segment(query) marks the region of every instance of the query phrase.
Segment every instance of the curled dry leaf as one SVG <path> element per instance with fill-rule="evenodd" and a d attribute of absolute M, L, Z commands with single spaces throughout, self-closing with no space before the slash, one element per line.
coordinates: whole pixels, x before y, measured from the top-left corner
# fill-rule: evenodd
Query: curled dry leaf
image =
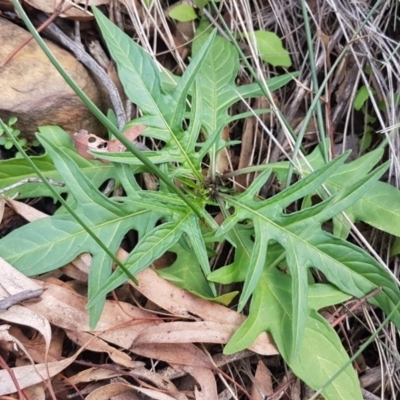
<path fill-rule="evenodd" d="M 79 155 L 87 159 L 96 159 L 93 155 L 89 154 L 88 151 L 93 150 L 97 151 L 104 150 L 107 146 L 107 141 L 93 134 L 88 132 L 87 130 L 82 129 L 74 133 L 73 139 L 74 145 Z"/>
<path fill-rule="evenodd" d="M 198 389 L 197 385 L 195 385 L 195 400 L 201 400 L 218 399 L 218 394 L 216 382 L 214 374 L 210 369 L 193 367 L 194 366 L 184 366 L 183 369 L 188 373 L 195 378 L 196 382 L 200 385 L 201 390 Z"/>
<path fill-rule="evenodd" d="M 9 332 L 11 325 L 5 324 L 0 325 L 0 346 L 2 349 L 15 354 L 18 356 L 20 352 L 24 353 L 27 358 L 32 362 L 34 361 L 30 359 L 29 353 L 26 350 L 23 344 Z"/>
<path fill-rule="evenodd" d="M 43 290 L 43 286 L 39 283 L 27 277 L 17 270 L 4 260 L 5 259 L 0 258 L 1 281 L 0 290 L 0 299 L 8 296 L 9 295 L 13 295 L 25 291 L 35 291 L 40 289 Z"/>
<path fill-rule="evenodd" d="M 15 323 L 33 328 L 38 331 L 42 335 L 45 340 L 45 355 L 47 355 L 50 347 L 51 337 L 51 328 L 49 322 L 46 318 L 39 314 L 30 310 L 25 307 L 19 305 L 15 305 L 6 311 L 1 313 L 1 319 L 6 321 Z M 19 340 L 15 338 L 16 341 L 23 351 L 30 357 L 29 352 L 25 348 L 25 347 Z"/>
<path fill-rule="evenodd" d="M 60 329 L 56 329 L 52 332 L 52 336 L 49 351 L 46 360 L 46 344 L 45 340 L 43 336 L 38 334 L 33 336 L 29 335 L 29 339 L 25 334 L 26 330 L 24 331 L 17 326 L 12 326 L 10 329 L 10 333 L 22 343 L 32 359 L 33 359 L 35 363 L 54 362 L 60 360 L 62 357 L 63 346 L 65 337 L 64 331 Z"/>
<path fill-rule="evenodd" d="M 74 133 L 73 139 L 74 145 L 79 155 L 87 159 L 95 159 L 96 157 L 87 152 L 92 151 L 119 152 L 123 152 L 127 149 L 118 139 L 114 139 L 109 141 L 103 139 L 93 134 L 88 132 L 87 130 L 82 129 Z M 129 141 L 134 142 L 137 138 L 147 127 L 143 125 L 136 125 L 127 129 L 123 134 Z M 106 163 L 109 161 L 103 160 L 101 161 Z"/>
<path fill-rule="evenodd" d="M 11 298 L 23 300 L 29 297 L 29 293 L 34 294 L 30 297 L 40 296 L 43 292 L 43 286 L 19 272 L 4 260 L 0 257 L 0 269 L 2 272 L 2 276 L 0 288 L 0 298 L 4 301 Z M 43 336 L 46 344 L 45 353 L 47 356 L 51 340 L 51 328 L 47 319 L 41 315 L 22 306 L 16 304 L 1 312 L 1 318 L 2 320 L 28 326 L 38 331 Z M 21 296 L 27 294 L 28 296 Z M 22 348 L 25 347 L 21 344 Z"/>

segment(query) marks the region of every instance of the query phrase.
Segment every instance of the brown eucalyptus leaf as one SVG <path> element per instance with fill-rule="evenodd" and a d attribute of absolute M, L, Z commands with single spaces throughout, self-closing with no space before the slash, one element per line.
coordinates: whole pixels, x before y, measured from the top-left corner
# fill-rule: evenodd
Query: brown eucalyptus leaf
<path fill-rule="evenodd" d="M 152 314 L 147 312 L 127 303 L 107 300 L 99 322 L 96 327 L 96 331 L 91 331 L 89 325 L 89 314 L 86 306 L 87 302 L 87 298 L 71 290 L 64 287 L 61 282 L 53 278 L 46 280 L 47 289 L 43 294 L 41 302 L 25 304 L 26 307 L 46 317 L 52 324 L 62 328 L 80 332 L 96 332 L 100 338 L 121 347 L 128 349 L 132 344 L 140 331 L 158 322 L 157 317 Z"/>
<path fill-rule="evenodd" d="M 258 363 L 251 392 L 251 400 L 262 400 L 267 398 L 273 394 L 273 387 L 271 375 L 269 370 L 261 360 L 259 360 Z"/>
<path fill-rule="evenodd" d="M 60 361 L 19 367 L 11 368 L 11 370 L 20 388 L 23 389 L 32 385 L 43 382 L 50 377 L 54 376 L 65 369 L 73 362 L 74 362 L 78 354 L 77 353 L 71 357 Z M 15 393 L 17 390 L 8 370 L 0 370 L 0 396 Z"/>

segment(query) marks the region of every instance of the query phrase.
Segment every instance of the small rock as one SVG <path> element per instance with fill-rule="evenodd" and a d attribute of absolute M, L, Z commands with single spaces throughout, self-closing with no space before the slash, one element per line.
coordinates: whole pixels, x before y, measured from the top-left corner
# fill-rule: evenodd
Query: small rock
<path fill-rule="evenodd" d="M 95 118 L 67 84 L 33 39 L 26 45 L 5 65 L 0 67 L 0 117 L 6 123 L 11 116 L 16 116 L 19 120 L 13 127 L 21 130 L 21 136 L 30 140 L 34 140 L 34 133 L 40 125 L 59 125 L 71 135 L 76 131 L 83 129 L 98 133 L 101 126 Z M 57 59 L 83 91 L 87 94 L 96 105 L 101 104 L 101 95 L 95 84 L 84 67 L 69 53 L 53 43 L 46 40 L 47 44 Z M 5 19 L 0 18 L 0 64 L 29 37 L 30 33 Z"/>

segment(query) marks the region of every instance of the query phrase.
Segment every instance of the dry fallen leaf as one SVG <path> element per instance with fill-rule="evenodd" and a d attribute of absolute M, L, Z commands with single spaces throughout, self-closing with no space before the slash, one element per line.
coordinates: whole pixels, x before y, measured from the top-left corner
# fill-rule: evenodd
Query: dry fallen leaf
<path fill-rule="evenodd" d="M 99 388 L 90 393 L 86 398 L 86 400 L 108 400 L 115 396 L 123 394 L 129 393 L 135 396 L 130 398 L 133 400 L 139 400 L 141 399 L 131 392 L 135 392 L 135 387 L 131 385 L 122 383 L 110 383 Z"/>
<path fill-rule="evenodd" d="M 270 372 L 263 362 L 259 360 L 256 371 L 252 388 L 251 395 L 251 400 L 263 400 L 267 398 L 273 394 L 273 388 L 271 376 Z"/>
<path fill-rule="evenodd" d="M 30 291 L 43 290 L 43 285 L 27 277 L 17 270 L 4 260 L 5 259 L 0 258 L 1 281 L 0 284 L 0 298 L 3 298 L 7 296 L 16 294 L 23 291 Z"/>
<path fill-rule="evenodd" d="M 126 148 L 118 139 L 114 139 L 109 141 L 103 139 L 83 129 L 75 132 L 73 139 L 74 145 L 79 155 L 87 159 L 96 159 L 96 157 L 87 152 L 91 151 L 116 152 L 124 152 Z M 147 127 L 143 125 L 136 125 L 127 129 L 123 134 L 129 141 L 134 142 L 137 138 Z M 109 162 L 106 160 L 100 160 L 105 163 Z"/>
<path fill-rule="evenodd" d="M 104 341 L 97 337 L 96 337 L 89 333 L 77 331 L 65 330 L 65 331 L 70 340 L 77 344 L 81 346 L 85 345 L 86 342 L 88 344 L 84 347 L 88 350 L 96 352 L 101 352 L 108 353 L 110 357 L 115 363 L 127 368 L 133 369 L 137 367 L 143 366 L 143 363 L 133 361 L 129 355 L 111 346 Z"/>
<path fill-rule="evenodd" d="M 47 355 L 50 347 L 51 338 L 51 334 L 52 334 L 50 325 L 47 319 L 41 315 L 30 310 L 29 309 L 19 305 L 15 305 L 6 311 L 1 313 L 0 316 L 2 320 L 15 323 L 33 328 L 40 332 L 45 340 L 45 356 Z M 26 353 L 28 357 L 30 357 L 29 352 L 25 350 L 24 345 L 17 339 L 19 343 Z"/>
<path fill-rule="evenodd" d="M 134 353 L 148 358 L 162 360 L 171 364 L 194 366 L 194 367 L 201 368 L 213 369 L 214 367 L 207 356 L 199 348 L 192 344 L 164 344 L 153 343 L 149 344 L 133 345 L 131 349 Z"/>
<path fill-rule="evenodd" d="M 47 217 L 48 215 L 40 211 L 26 203 L 22 202 L 9 198 L 7 198 L 6 201 L 7 203 L 15 212 L 16 213 L 20 215 L 29 222 L 35 221 L 36 220 L 40 218 Z"/>
<path fill-rule="evenodd" d="M 158 400 L 176 400 L 175 397 L 172 397 L 164 393 L 151 389 L 142 388 L 127 384 L 121 383 L 112 383 L 102 387 L 94 391 L 87 396 L 85 400 L 107 400 L 114 396 L 128 392 L 136 391 L 144 394 L 150 398 Z M 140 399 L 139 397 L 136 398 Z"/>
<path fill-rule="evenodd" d="M 89 324 L 89 314 L 86 308 L 87 298 L 62 286 L 62 282 L 55 279 L 49 279 L 46 283 L 47 288 L 42 297 L 42 301 L 37 303 L 29 303 L 24 306 L 44 316 L 54 325 L 66 329 L 79 332 L 88 332 L 97 333 L 98 337 L 108 342 L 124 348 L 129 349 L 140 331 L 161 321 L 152 314 L 147 312 L 127 303 L 107 300 L 102 315 L 95 331 L 91 331 Z"/>
<path fill-rule="evenodd" d="M 213 373 L 210 369 L 204 368 L 200 368 L 186 365 L 182 368 L 191 375 L 196 381 L 200 386 L 201 390 L 198 389 L 197 384 L 195 387 L 195 396 L 196 400 L 201 400 L 218 399 L 218 395 L 216 381 Z"/>
<path fill-rule="evenodd" d="M 121 376 L 121 373 L 116 372 L 109 369 L 97 368 L 89 368 L 84 370 L 73 376 L 69 377 L 69 381 L 72 385 L 76 385 L 80 383 L 85 383 L 95 381 L 99 381 Z"/>
<path fill-rule="evenodd" d="M 230 324 L 224 324 L 208 321 L 194 321 L 190 322 L 176 321 L 174 322 L 166 322 L 147 328 L 140 333 L 134 342 L 135 346 L 140 344 L 149 343 L 217 343 L 226 344 L 237 328 L 237 325 Z"/>
<path fill-rule="evenodd" d="M 18 384 L 20 389 L 22 389 L 44 381 L 50 376 L 51 378 L 62 371 L 72 363 L 77 358 L 78 352 L 75 355 L 66 359 L 60 361 L 33 365 L 11 368 L 13 374 Z M 0 396 L 15 393 L 17 390 L 8 370 L 0 370 Z"/>
<path fill-rule="evenodd" d="M 89 159 L 96 159 L 93 155 L 89 154 L 88 151 L 93 150 L 98 151 L 106 149 L 107 145 L 107 141 L 85 130 L 82 129 L 74 133 L 73 142 L 78 154 L 84 158 Z"/>
<path fill-rule="evenodd" d="M 39 334 L 27 337 L 25 333 L 27 331 L 23 330 L 17 326 L 12 326 L 10 329 L 10 333 L 22 343 L 32 359 L 37 363 L 52 362 L 59 361 L 62 357 L 63 346 L 65 337 L 64 331 L 60 329 L 53 329 L 52 334 L 48 355 L 46 361 L 46 342 L 43 336 Z"/>
<path fill-rule="evenodd" d="M 204 321 L 213 322 L 235 326 L 236 330 L 243 323 L 246 317 L 226 307 L 197 297 L 175 286 L 162 278 L 154 271 L 150 267 L 136 275 L 139 282 L 139 287 L 132 282 L 129 282 L 135 289 L 158 306 L 174 315 L 192 319 L 195 315 Z M 265 332 L 260 335 L 249 349 L 262 355 L 274 355 L 279 354 L 269 336 Z M 126 258 L 127 254 L 124 250 L 120 249 L 116 255 L 122 261 Z"/>

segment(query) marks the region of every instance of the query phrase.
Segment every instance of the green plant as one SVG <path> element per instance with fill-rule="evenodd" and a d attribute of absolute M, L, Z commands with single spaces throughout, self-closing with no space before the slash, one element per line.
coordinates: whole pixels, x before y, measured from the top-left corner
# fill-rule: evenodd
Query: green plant
<path fill-rule="evenodd" d="M 174 5 L 171 9 L 168 14 L 171 18 L 181 22 L 186 22 L 196 20 L 198 17 L 195 7 L 189 4 L 181 3 L 180 4 Z M 198 8 L 201 13 L 204 7 L 209 3 L 209 0 L 193 0 L 194 5 Z"/>
<path fill-rule="evenodd" d="M 19 138 L 21 131 L 12 127 L 17 121 L 17 117 L 11 117 L 6 125 L 8 131 L 8 135 L 4 127 L 0 127 L 0 146 L 3 146 L 6 150 L 10 150 L 14 148 L 17 149 L 14 142 L 9 135 L 10 133 L 17 142 L 22 151 L 16 151 L 15 156 L 16 159 L 23 159 L 23 152 L 29 152 L 33 147 L 37 147 L 41 145 L 38 140 L 31 141 L 33 142 L 29 144 L 26 138 Z"/>
<path fill-rule="evenodd" d="M 170 10 L 168 14 L 171 18 L 181 22 L 185 22 L 192 21 L 198 18 L 198 17 L 194 8 L 188 4 L 180 4 L 175 6 Z"/>
<path fill-rule="evenodd" d="M 289 54 L 282 44 L 282 41 L 277 34 L 273 32 L 262 30 L 247 33 L 251 42 L 253 39 L 258 51 L 261 59 L 266 62 L 274 66 L 290 67 L 292 63 Z M 187 22 L 197 20 L 199 18 L 194 7 L 188 4 L 180 4 L 174 5 L 168 13 L 169 17 L 180 22 Z M 209 2 L 209 0 L 193 0 L 201 15 L 203 9 Z"/>
<path fill-rule="evenodd" d="M 36 275 L 63 266 L 84 251 L 93 255 L 88 294 L 91 326 L 96 326 L 107 294 L 127 280 L 125 268 L 134 276 L 168 251 L 176 252 L 178 261 L 163 274 L 199 296 L 225 302 L 217 297 L 214 283 L 245 282 L 239 300 L 239 311 L 251 300 L 248 318 L 225 347 L 226 354 L 247 348 L 262 330 L 270 332 L 282 356 L 295 373 L 313 388 L 320 389 L 327 399 L 362 399 L 357 377 L 335 331 L 317 311 L 322 308 L 339 303 L 352 296 L 361 297 L 378 288 L 382 289 L 370 302 L 391 316 L 393 322 L 400 328 L 400 314 L 397 309 L 400 293 L 391 276 L 363 249 L 323 229 L 322 225 L 364 199 L 387 168 L 387 163 L 368 173 L 380 159 L 378 152 L 360 167 L 359 160 L 344 165 L 347 153 L 328 163 L 314 155 L 315 172 L 306 171 L 300 163 L 297 172 L 306 176 L 268 200 L 260 199 L 256 195 L 273 171 L 280 178 L 289 171 L 288 163 L 263 166 L 264 170 L 243 194 L 226 192 L 221 172 L 216 167 L 218 154 L 229 144 L 220 138 L 222 129 L 233 120 L 247 115 L 229 117 L 228 108 L 242 97 L 253 97 L 262 94 L 257 84 L 236 87 L 234 82 L 239 69 L 239 57 L 234 46 L 201 24 L 193 46 L 191 63 L 183 75 L 168 82 L 168 76 L 160 71 L 148 54 L 94 8 L 95 16 L 118 68 L 119 76 L 129 99 L 140 107 L 144 116 L 130 122 L 127 127 L 138 124 L 147 125 L 144 135 L 163 142 L 161 150 L 148 154 L 145 166 L 141 154 L 92 152 L 96 156 L 113 162 L 113 172 L 125 190 L 126 196 L 107 199 L 79 165 L 79 157 L 52 141 L 61 128 L 41 128 L 38 137 L 70 194 L 73 214 L 60 213 L 19 228 L 0 241 L 0 255 L 26 275 Z M 94 241 L 94 235 L 114 255 L 124 235 L 133 228 L 138 232 L 138 242 L 121 268 L 111 271 L 112 258 Z M 235 248 L 232 263 L 212 272 L 209 261 L 214 243 L 229 241 Z M 161 176 L 158 191 L 145 190 L 139 186 L 133 174 L 150 171 Z M 319 193 L 323 201 L 295 212 L 290 211 L 291 204 Z M 284 75 L 266 81 L 271 92 L 291 81 L 292 75 Z M 322 271 L 330 283 L 316 284 L 310 271 L 311 267 Z M 209 212 L 210 206 L 219 208 L 225 219 L 221 226 L 217 225 Z M 334 189 L 328 198 L 321 186 L 333 182 Z M 206 178 L 202 172 L 205 159 L 210 166 Z M 337 372 L 341 372 L 334 382 L 326 384 Z M 356 218 L 365 219 L 365 214 L 358 213 Z M 91 236 L 82 224 L 91 229 Z"/>
<path fill-rule="evenodd" d="M 17 121 L 17 117 L 11 117 L 6 125 L 10 133 L 17 141 L 19 145 L 25 152 L 31 150 L 26 138 L 19 138 L 21 133 L 19 129 L 14 129 L 13 126 Z M 14 147 L 14 143 L 10 137 L 6 133 L 4 129 L 0 127 L 0 146 L 3 146 L 6 150 L 10 150 Z M 16 158 L 22 158 L 23 156 L 21 152 L 17 151 L 15 155 Z M 32 146 L 38 146 L 39 144 L 36 139 L 31 145 Z"/>

